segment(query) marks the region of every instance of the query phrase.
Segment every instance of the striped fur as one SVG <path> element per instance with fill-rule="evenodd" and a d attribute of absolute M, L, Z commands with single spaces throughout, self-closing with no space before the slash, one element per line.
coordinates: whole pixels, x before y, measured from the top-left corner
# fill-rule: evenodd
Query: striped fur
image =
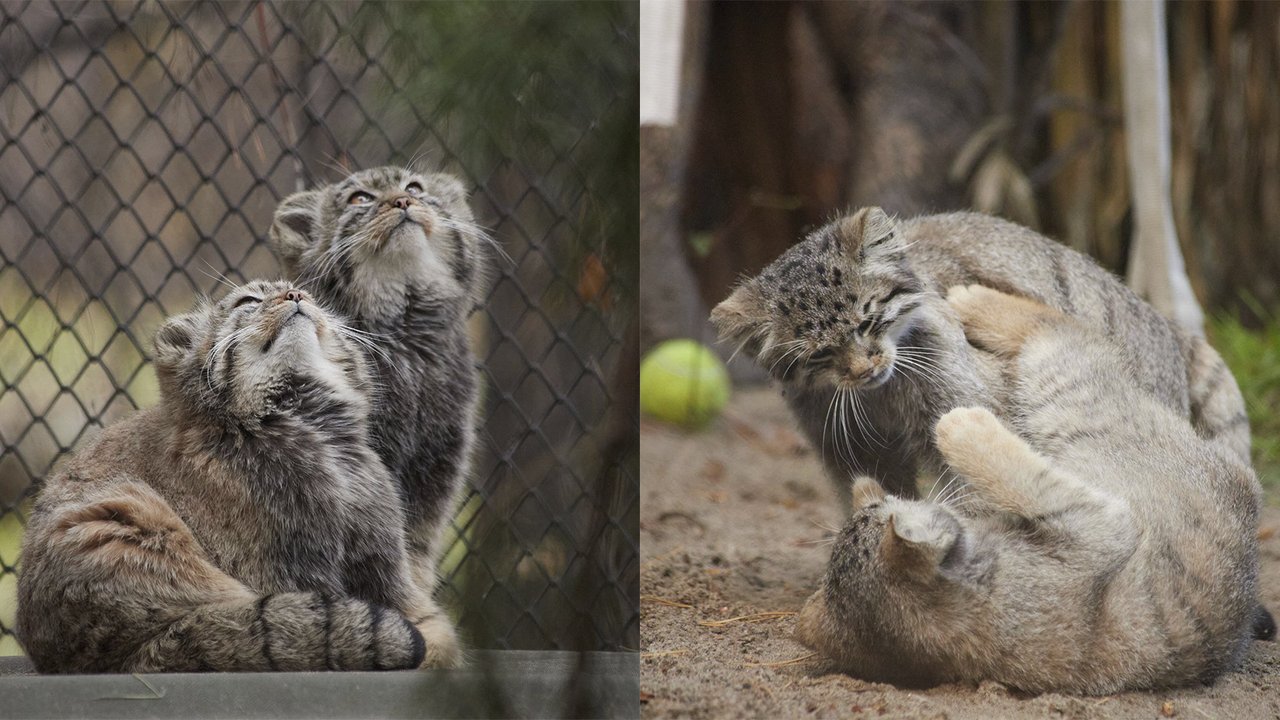
<path fill-rule="evenodd" d="M 483 245 L 491 240 L 474 224 L 463 186 L 453 176 L 389 166 L 359 171 L 336 183 L 292 195 L 280 203 L 268 237 L 290 276 L 351 320 L 353 328 L 365 338 L 364 350 L 380 387 L 371 418 L 374 447 L 398 483 L 409 520 L 409 547 L 413 577 L 422 594 L 429 597 L 437 585 L 436 569 L 443 530 L 453 513 L 456 497 L 469 473 L 475 432 L 476 372 L 466 323 L 486 289 Z M 453 629 L 442 621 L 435 644 L 458 643 Z"/>
<path fill-rule="evenodd" d="M 937 444 L 949 465 L 966 483 L 960 495 L 917 501 L 888 496 L 869 478 L 859 480 L 854 494 L 856 511 L 837 540 L 822 588 L 806 604 L 796 624 L 799 639 L 845 670 L 869 678 L 911 684 L 995 680 L 1028 692 L 1102 693 L 1207 683 L 1236 666 L 1251 635 L 1257 570 L 1256 525 L 1261 489 L 1250 467 L 1226 446 L 1198 436 L 1187 419 L 1154 393 L 1130 382 L 1127 352 L 1099 330 L 1038 303 L 983 288 L 957 288 L 952 300 L 972 342 L 1008 362 L 1016 379 L 1008 399 L 1012 429 L 983 407 L 951 410 L 936 425 Z"/>
<path fill-rule="evenodd" d="M 237 671 L 407 668 L 456 660 L 456 646 L 433 646 L 423 638 L 439 624 L 433 605 L 416 590 L 409 577 L 404 514 L 393 480 L 370 446 L 368 430 L 370 380 L 365 363 L 341 322 L 286 283 L 253 282 L 186 315 L 169 319 L 157 333 L 154 360 L 162 391 L 162 402 L 106 429 L 44 484 L 27 526 L 19 581 L 18 637 L 41 672 Z"/>
<path fill-rule="evenodd" d="M 971 349 L 941 295 L 947 287 L 976 283 L 1039 301 L 1095 326 L 1121 345 L 1126 375 L 1173 411 L 1190 418 L 1200 436 L 1220 442 L 1249 463 L 1249 429 L 1240 390 L 1219 356 L 1204 340 L 1187 335 L 1089 258 L 1023 227 L 979 213 L 956 213 L 896 221 L 870 207 L 819 229 L 782 255 L 759 275 L 744 282 L 711 315 L 723 338 L 749 352 L 783 384 L 784 393 L 811 442 L 820 449 L 830 475 L 846 500 L 851 477 L 873 473 L 891 492 L 912 497 L 920 470 L 935 476 L 943 469 L 931 434 L 938 417 L 956 406 L 985 406 L 1000 414 L 1006 385 L 1000 371 Z"/>

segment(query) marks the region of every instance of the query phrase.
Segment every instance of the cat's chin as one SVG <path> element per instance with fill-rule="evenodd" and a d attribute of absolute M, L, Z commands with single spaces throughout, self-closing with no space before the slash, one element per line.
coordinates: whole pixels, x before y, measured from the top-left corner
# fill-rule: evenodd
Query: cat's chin
<path fill-rule="evenodd" d="M 421 225 L 409 219 L 405 219 L 398 225 L 389 230 L 378 245 L 376 254 L 381 257 L 391 257 L 402 256 L 420 244 L 425 243 L 426 235 L 425 231 Z"/>
<path fill-rule="evenodd" d="M 310 317 L 304 313 L 297 313 L 285 320 L 281 325 L 276 335 L 263 353 L 269 356 L 276 355 L 286 362 L 295 362 L 302 359 L 309 365 L 316 358 L 321 358 L 321 353 L 318 324 Z"/>

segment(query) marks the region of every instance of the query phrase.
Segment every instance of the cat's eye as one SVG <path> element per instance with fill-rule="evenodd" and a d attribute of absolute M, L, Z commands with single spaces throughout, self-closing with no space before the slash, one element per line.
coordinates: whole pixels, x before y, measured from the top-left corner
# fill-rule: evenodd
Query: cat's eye
<path fill-rule="evenodd" d="M 817 362 L 823 362 L 829 360 L 834 354 L 834 350 L 831 348 L 824 348 L 816 351 L 810 355 L 808 359 L 810 363 Z"/>
<path fill-rule="evenodd" d="M 882 307 L 888 304 L 891 300 L 900 295 L 909 292 L 908 288 L 902 287 L 894 289 L 880 301 Z"/>
<path fill-rule="evenodd" d="M 374 199 L 372 195 L 363 191 L 356 191 L 349 196 L 347 201 L 349 205 L 366 205 L 372 203 Z"/>
<path fill-rule="evenodd" d="M 416 181 L 414 181 L 405 186 L 405 191 L 414 196 L 417 196 L 422 194 L 424 190 L 423 186 Z"/>
<path fill-rule="evenodd" d="M 256 304 L 261 303 L 261 299 L 254 296 L 246 296 L 241 298 L 233 305 L 233 309 L 249 304 Z"/>

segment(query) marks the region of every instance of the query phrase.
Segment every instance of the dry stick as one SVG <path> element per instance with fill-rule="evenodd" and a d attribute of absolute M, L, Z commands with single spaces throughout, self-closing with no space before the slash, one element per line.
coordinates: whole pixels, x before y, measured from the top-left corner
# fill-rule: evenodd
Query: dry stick
<path fill-rule="evenodd" d="M 798 613 L 795 611 L 768 611 L 749 614 L 720 620 L 702 621 L 698 621 L 698 624 L 705 627 L 723 627 L 737 622 L 752 623 L 760 622 L 794 616 Z"/>
<path fill-rule="evenodd" d="M 766 662 L 745 662 L 744 667 L 780 667 L 792 665 L 800 663 L 816 657 L 817 653 L 808 653 L 808 654 L 782 661 Z"/>
<path fill-rule="evenodd" d="M 695 606 L 671 600 L 654 595 L 642 595 L 639 599 L 643 602 L 649 601 L 668 606 L 684 609 L 691 609 Z"/>
<path fill-rule="evenodd" d="M 674 649 L 676 650 L 658 651 L 642 652 L 640 656 L 644 659 L 648 659 L 667 656 L 676 656 L 687 655 L 690 651 L 687 649 Z"/>

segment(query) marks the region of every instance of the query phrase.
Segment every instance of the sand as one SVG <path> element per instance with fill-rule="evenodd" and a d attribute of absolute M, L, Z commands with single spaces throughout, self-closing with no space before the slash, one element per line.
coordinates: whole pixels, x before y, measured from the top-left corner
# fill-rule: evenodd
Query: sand
<path fill-rule="evenodd" d="M 817 585 L 829 552 L 821 540 L 841 522 L 833 492 L 814 453 L 800 436 L 776 391 L 765 388 L 738 393 L 723 416 L 703 432 L 687 433 L 654 423 L 642 422 L 641 592 L 642 620 L 641 704 L 643 717 L 735 718 L 739 717 L 1084 718 L 1280 718 L 1280 642 L 1253 642 L 1242 667 L 1208 687 L 1096 697 L 1057 695 L 1025 696 L 993 683 L 906 690 L 824 671 L 791 636 L 795 612 Z M 1274 612 L 1280 609 L 1280 499 L 1273 496 L 1261 519 L 1262 599 Z"/>

